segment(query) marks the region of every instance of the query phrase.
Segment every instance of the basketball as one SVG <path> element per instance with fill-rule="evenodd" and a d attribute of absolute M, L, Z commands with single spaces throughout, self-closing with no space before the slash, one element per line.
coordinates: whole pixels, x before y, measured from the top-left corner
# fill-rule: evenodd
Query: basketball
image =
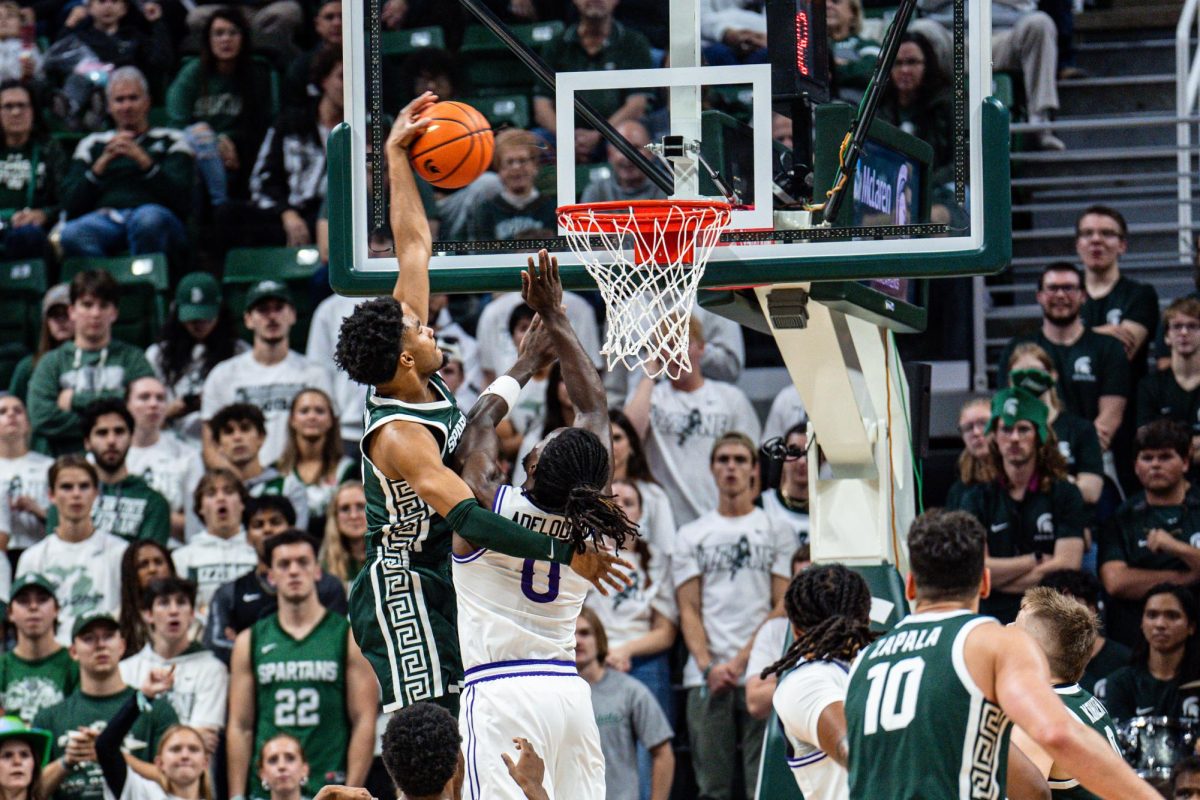
<path fill-rule="evenodd" d="M 415 171 L 428 182 L 440 188 L 455 189 L 465 186 L 477 178 L 490 166 L 493 156 L 493 134 L 490 123 L 481 113 L 471 106 L 461 102 L 443 101 L 433 105 L 421 114 L 421 118 L 432 118 L 432 122 L 410 146 L 410 159 Z"/>

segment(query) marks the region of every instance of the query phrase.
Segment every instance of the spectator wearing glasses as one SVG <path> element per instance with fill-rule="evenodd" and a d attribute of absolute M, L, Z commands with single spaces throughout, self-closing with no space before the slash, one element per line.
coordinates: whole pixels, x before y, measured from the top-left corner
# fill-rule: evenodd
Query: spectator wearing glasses
<path fill-rule="evenodd" d="M 809 512 L 807 422 L 793 426 L 788 430 L 783 438 L 785 454 L 780 473 L 779 486 L 762 492 L 761 499 L 762 507 L 773 521 L 793 531 L 796 536 L 796 547 L 808 545 L 810 525 Z"/>
<path fill-rule="evenodd" d="M 992 415 L 988 431 L 995 436 L 989 446 L 994 480 L 969 488 L 960 507 L 977 518 L 988 531 L 986 564 L 991 574 L 992 593 L 981 601 L 980 612 L 993 616 L 1005 624 L 1015 620 L 1024 590 L 1037 585 L 1046 574 L 1059 569 L 1080 569 L 1084 549 L 1083 532 L 1087 517 L 1079 490 L 1067 480 L 1066 464 L 1047 421 L 1049 411 L 1044 403 L 1022 388 L 1014 387 L 999 391 L 992 401 Z"/>
<path fill-rule="evenodd" d="M 1192 450 L 1188 465 L 1194 467 L 1200 459 L 1200 361 L 1200 299 L 1185 297 L 1173 302 L 1166 310 L 1163 316 L 1170 359 L 1166 369 L 1148 374 L 1139 381 L 1136 408 L 1136 419 L 1139 427 L 1157 419 L 1171 419 L 1185 424 L 1191 432 Z"/>
<path fill-rule="evenodd" d="M 493 168 L 500 177 L 501 191 L 496 197 L 483 201 L 474 209 L 468 224 L 471 240 L 511 240 L 556 230 L 557 221 L 555 197 L 541 194 L 534 184 L 538 171 L 540 151 L 536 137 L 530 132 L 514 129 L 500 133 L 495 140 Z"/>
<path fill-rule="evenodd" d="M 1135 377 L 1145 372 L 1146 345 L 1149 337 L 1158 326 L 1158 298 L 1154 288 L 1120 274 L 1119 259 L 1127 252 L 1127 224 L 1121 213 L 1107 206 L 1093 205 L 1085 209 L 1076 220 L 1076 251 L 1086 272 L 1086 299 L 1080 315 L 1084 325 L 1096 332 L 1112 336 L 1120 342 L 1128 359 L 1134 364 Z"/>
<path fill-rule="evenodd" d="M 944 506 L 949 509 L 960 509 L 963 497 L 970 486 L 990 482 L 994 477 L 989 447 L 991 438 L 987 432 L 991 417 L 989 398 L 971 398 L 960 409 L 957 427 L 964 445 L 957 462 L 958 479 L 949 487 Z"/>
<path fill-rule="evenodd" d="M 1057 376 L 1057 389 L 1065 409 L 1092 422 L 1103 449 L 1108 450 L 1121 423 L 1131 391 L 1129 366 L 1122 346 L 1115 338 L 1088 328 L 1081 319 L 1080 313 L 1085 300 L 1083 277 L 1078 267 L 1065 262 L 1056 262 L 1045 267 L 1039 280 L 1037 298 L 1043 313 L 1042 326 L 1036 334 L 1016 337 L 1009 342 L 1000 358 L 998 380 L 1000 386 L 1008 386 L 1008 365 L 1017 346 L 1028 341 L 1036 343 L 1051 356 Z"/>
<path fill-rule="evenodd" d="M 9 259 L 36 258 L 45 256 L 48 231 L 57 221 L 59 214 L 59 181 L 66 171 L 67 159 L 58 143 L 49 137 L 35 112 L 31 90 L 17 81 L 7 80 L 0 84 L 0 132 L 3 136 L 0 160 L 4 165 L 5 180 L 0 185 L 0 218 L 3 222 L 3 256 Z"/>

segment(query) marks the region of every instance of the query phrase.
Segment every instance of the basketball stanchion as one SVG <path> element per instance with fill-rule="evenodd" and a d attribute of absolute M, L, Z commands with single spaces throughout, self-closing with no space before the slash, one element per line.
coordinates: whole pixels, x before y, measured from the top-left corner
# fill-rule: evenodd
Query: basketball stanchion
<path fill-rule="evenodd" d="M 430 117 L 433 121 L 410 146 L 410 158 L 414 171 L 433 186 L 446 189 L 457 189 L 468 185 L 491 167 L 494 149 L 494 139 L 490 122 L 477 110 L 468 104 L 452 101 L 442 101 L 432 105 L 419 115 L 422 119 Z"/>

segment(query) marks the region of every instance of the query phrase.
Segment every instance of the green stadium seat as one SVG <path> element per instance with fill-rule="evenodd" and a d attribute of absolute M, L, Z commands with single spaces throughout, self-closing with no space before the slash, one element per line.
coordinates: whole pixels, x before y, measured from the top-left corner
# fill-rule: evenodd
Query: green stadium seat
<path fill-rule="evenodd" d="M 527 88 L 536 81 L 532 73 L 489 29 L 482 26 L 473 26 L 466 29 L 462 46 L 460 50 L 470 84 L 478 94 L 506 94 L 516 87 Z M 512 30 L 516 37 L 539 53 L 544 51 L 547 44 L 560 36 L 563 30 L 563 23 L 558 21 L 513 26 Z"/>
<path fill-rule="evenodd" d="M 76 273 L 89 269 L 103 269 L 113 275 L 121 288 L 118 305 L 119 317 L 113 328 L 113 337 L 143 348 L 156 341 L 166 316 L 169 287 L 168 257 L 161 253 L 119 256 L 107 258 L 85 257 L 74 257 L 63 260 L 62 280 L 69 281 Z"/>
<path fill-rule="evenodd" d="M 48 287 L 47 265 L 40 259 L 29 259 L 0 262 L 0 343 L 31 351 L 36 347 L 40 332 L 41 318 L 41 299 Z M 0 383 L 0 388 L 7 388 L 7 381 Z"/>
<path fill-rule="evenodd" d="M 316 247 L 293 248 L 281 247 L 264 247 L 260 248 L 235 248 L 230 250 L 226 257 L 222 291 L 230 309 L 240 318 L 244 310 L 245 296 L 251 285 L 265 279 L 277 280 L 287 285 L 296 308 L 297 324 L 291 329 L 290 342 L 292 349 L 302 352 L 306 349 L 309 324 L 313 310 L 310 287 L 312 277 L 321 262 Z"/>
<path fill-rule="evenodd" d="M 529 97 L 524 94 L 510 94 L 478 97 L 470 98 L 463 101 L 479 110 L 489 121 L 494 130 L 504 126 L 528 129 L 531 121 L 531 110 Z"/>
<path fill-rule="evenodd" d="M 405 56 L 419 50 L 427 48 L 445 49 L 445 37 L 443 29 L 439 25 L 396 31 L 386 31 L 381 34 L 380 41 L 380 52 L 384 57 Z"/>

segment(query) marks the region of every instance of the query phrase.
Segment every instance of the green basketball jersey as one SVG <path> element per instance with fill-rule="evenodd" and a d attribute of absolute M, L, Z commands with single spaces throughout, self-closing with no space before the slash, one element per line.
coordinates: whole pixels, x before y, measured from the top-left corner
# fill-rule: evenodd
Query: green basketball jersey
<path fill-rule="evenodd" d="M 1004 798 L 1010 722 L 1000 707 L 986 699 L 967 673 L 963 658 L 966 635 L 978 625 L 996 624 L 995 619 L 963 611 L 909 615 L 864 651 L 852 669 L 845 704 L 850 756 L 849 781 L 850 797 L 887 800 Z"/>
<path fill-rule="evenodd" d="M 1055 686 L 1055 691 L 1070 713 L 1082 723 L 1096 731 L 1107 740 L 1117 753 L 1121 754 L 1114 723 L 1103 703 L 1077 684 Z M 1098 800 L 1098 796 L 1089 791 L 1079 784 L 1077 780 L 1057 780 L 1050 778 L 1048 782 L 1053 800 Z"/>
<path fill-rule="evenodd" d="M 280 627 L 277 613 L 254 623 L 251 636 L 251 658 L 256 690 L 256 716 L 254 753 L 259 753 L 264 743 L 277 733 L 289 733 L 300 741 L 311 768 L 308 788 L 314 792 L 327 783 L 344 784 L 350 724 L 345 699 L 348 622 L 343 617 L 327 612 L 315 628 L 302 640 L 295 639 Z"/>
<path fill-rule="evenodd" d="M 429 386 L 440 399 L 433 402 L 415 404 L 377 395 L 373 389 L 368 392 L 364 416 L 365 431 L 362 440 L 362 470 L 367 506 L 367 563 L 379 557 L 399 557 L 412 563 L 443 564 L 448 562 L 453 532 L 423 499 L 419 498 L 407 481 L 390 479 L 372 463 L 367 453 L 372 434 L 391 421 L 407 421 L 423 425 L 432 433 L 439 446 L 443 464 L 455 449 L 465 425 L 465 419 L 458 407 L 453 394 L 437 374 L 430 378 Z"/>

